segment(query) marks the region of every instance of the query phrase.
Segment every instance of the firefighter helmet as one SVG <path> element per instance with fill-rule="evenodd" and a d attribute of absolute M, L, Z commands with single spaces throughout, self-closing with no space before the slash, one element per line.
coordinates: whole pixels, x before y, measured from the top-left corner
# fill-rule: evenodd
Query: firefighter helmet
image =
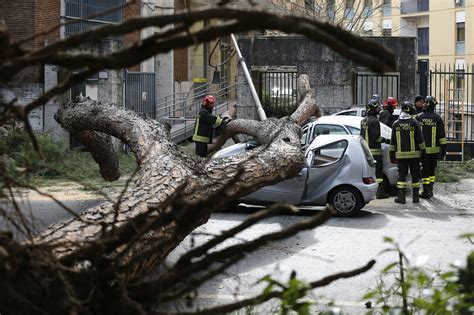
<path fill-rule="evenodd" d="M 377 94 L 373 94 L 371 98 L 371 100 L 374 100 L 377 101 L 381 106 L 382 102 L 381 97 Z"/>
<path fill-rule="evenodd" d="M 433 110 L 434 108 L 438 103 L 436 99 L 432 96 L 427 96 L 425 99 L 424 105 L 424 109 Z"/>
<path fill-rule="evenodd" d="M 213 96 L 211 95 L 207 95 L 203 98 L 202 105 L 207 108 L 212 108 L 216 100 L 217 99 Z"/>
<path fill-rule="evenodd" d="M 392 97 L 388 97 L 384 102 L 384 106 L 383 104 L 384 109 L 388 109 L 389 107 L 394 108 L 398 105 L 398 103 L 396 99 L 397 98 Z"/>
<path fill-rule="evenodd" d="M 410 101 L 405 101 L 402 105 L 401 109 L 402 111 L 407 113 L 411 115 L 413 115 L 415 112 L 415 108 L 413 104 L 414 103 L 408 102 Z"/>
<path fill-rule="evenodd" d="M 378 100 L 377 100 L 373 98 L 367 102 L 366 107 L 367 111 L 369 111 L 369 112 L 378 110 L 380 105 Z"/>

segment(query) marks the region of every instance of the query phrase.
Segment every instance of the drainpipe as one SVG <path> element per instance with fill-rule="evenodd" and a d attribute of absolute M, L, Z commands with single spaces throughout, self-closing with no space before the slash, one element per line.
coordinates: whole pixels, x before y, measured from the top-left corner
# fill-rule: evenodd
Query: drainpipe
<path fill-rule="evenodd" d="M 249 85 L 251 93 L 255 102 L 255 104 L 257 108 L 258 115 L 260 120 L 266 120 L 267 118 L 266 114 L 259 99 L 258 95 L 252 80 L 246 64 L 244 59 L 239 48 L 236 40 L 234 34 L 231 33 L 230 36 L 238 57 L 238 60 L 244 73 L 246 79 Z"/>

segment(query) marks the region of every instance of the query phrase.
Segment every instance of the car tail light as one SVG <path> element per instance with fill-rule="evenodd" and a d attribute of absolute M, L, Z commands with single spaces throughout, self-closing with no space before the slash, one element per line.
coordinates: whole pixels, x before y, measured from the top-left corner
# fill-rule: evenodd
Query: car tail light
<path fill-rule="evenodd" d="M 371 184 L 375 182 L 375 179 L 372 177 L 367 177 L 363 178 L 363 183 L 366 184 Z"/>

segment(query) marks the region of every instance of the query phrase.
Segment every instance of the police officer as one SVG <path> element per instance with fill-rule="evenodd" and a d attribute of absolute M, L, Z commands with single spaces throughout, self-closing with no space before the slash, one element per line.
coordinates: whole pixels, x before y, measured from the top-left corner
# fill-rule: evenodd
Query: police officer
<path fill-rule="evenodd" d="M 389 139 L 386 139 L 381 136 L 381 132 L 380 123 L 377 119 L 377 115 L 380 110 L 380 102 L 374 98 L 369 100 L 366 106 L 367 111 L 367 115 L 361 122 L 361 135 L 367 143 L 376 162 L 376 180 L 379 185 L 376 195 L 376 199 L 384 199 L 389 197 L 389 195 L 386 191 L 386 184 L 384 180 L 383 165 L 383 160 L 381 147 L 381 143 L 390 143 Z"/>
<path fill-rule="evenodd" d="M 425 99 L 423 96 L 419 95 L 418 94 L 415 98 L 415 114 L 418 114 L 422 112 L 423 110 Z"/>
<path fill-rule="evenodd" d="M 213 115 L 212 111 L 215 105 L 216 98 L 211 95 L 206 95 L 203 100 L 201 108 L 196 118 L 195 122 L 195 126 L 194 133 L 192 139 L 195 143 L 196 154 L 202 157 L 206 157 L 208 152 L 208 144 L 212 144 L 213 127 L 223 126 L 230 120 L 227 118 L 222 118 L 218 116 Z"/>
<path fill-rule="evenodd" d="M 397 203 L 406 204 L 405 188 L 407 187 L 406 177 L 409 169 L 412 177 L 413 199 L 413 203 L 419 203 L 420 173 L 420 158 L 424 159 L 426 155 L 425 145 L 421 129 L 419 123 L 409 114 L 413 106 L 410 102 L 403 102 L 402 109 L 399 119 L 393 124 L 392 129 L 390 148 L 390 158 L 393 164 L 398 162 L 398 169 L 399 175 L 397 185 L 398 191 L 398 195 L 394 201 Z"/>
<path fill-rule="evenodd" d="M 425 100 L 423 112 L 417 115 L 416 118 L 420 123 L 425 141 L 426 145 L 426 158 L 422 160 L 422 173 L 423 191 L 420 197 L 427 199 L 433 197 L 433 187 L 435 180 L 435 170 L 437 166 L 438 155 L 442 160 L 446 153 L 446 139 L 444 123 L 441 117 L 433 111 L 438 103 L 435 98 L 431 96 L 427 96 Z"/>
<path fill-rule="evenodd" d="M 384 108 L 380 114 L 379 119 L 380 122 L 386 125 L 391 128 L 393 124 L 396 120 L 395 116 L 393 114 L 395 108 L 398 104 L 397 100 L 393 97 L 389 97 L 385 100 L 384 104 L 383 108 Z"/>

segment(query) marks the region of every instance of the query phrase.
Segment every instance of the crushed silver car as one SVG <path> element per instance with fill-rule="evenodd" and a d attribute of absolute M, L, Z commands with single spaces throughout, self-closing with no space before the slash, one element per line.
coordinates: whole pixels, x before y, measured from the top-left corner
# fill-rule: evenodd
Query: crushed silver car
<path fill-rule="evenodd" d="M 287 202 L 303 206 L 323 206 L 327 204 L 332 204 L 341 216 L 353 216 L 369 202 L 374 199 L 377 188 L 375 176 L 374 160 L 366 143 L 360 136 L 352 135 L 325 135 L 315 137 L 310 145 L 305 149 L 306 162 L 304 168 L 297 176 L 285 180 L 274 185 L 266 186 L 244 197 L 241 201 L 253 203 Z M 214 158 L 232 155 L 248 150 L 255 146 L 251 141 L 244 144 L 240 144 L 228 147 L 216 153 Z"/>

